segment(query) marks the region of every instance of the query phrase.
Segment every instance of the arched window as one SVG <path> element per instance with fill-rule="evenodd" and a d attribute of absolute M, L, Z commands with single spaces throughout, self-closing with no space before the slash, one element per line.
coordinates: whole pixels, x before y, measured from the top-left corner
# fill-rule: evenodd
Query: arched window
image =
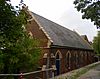
<path fill-rule="evenodd" d="M 83 53 L 85 52 L 81 51 L 80 52 L 80 66 L 82 67 L 84 64 L 84 60 L 83 57 L 84 59 Z"/>
<path fill-rule="evenodd" d="M 92 62 L 92 52 L 90 50 L 89 54 L 89 58 L 91 64 Z"/>
<path fill-rule="evenodd" d="M 91 61 L 90 56 L 90 52 L 89 51 L 87 52 L 88 58 L 87 56 L 88 60 L 88 64 L 90 64 Z"/>
<path fill-rule="evenodd" d="M 71 66 L 71 54 L 69 50 L 66 54 L 66 64 L 68 65 L 66 65 L 69 70 Z"/>
<path fill-rule="evenodd" d="M 87 58 L 86 60 L 87 56 L 86 51 L 83 51 L 83 66 L 85 66 L 87 61 Z"/>
<path fill-rule="evenodd" d="M 55 55 L 56 60 L 55 58 L 56 61 L 55 62 L 57 71 L 57 75 L 61 74 L 60 73 L 60 64 L 61 62 L 60 61 L 62 57 L 62 55 L 60 51 L 58 49 Z"/>
<path fill-rule="evenodd" d="M 76 50 L 74 55 L 75 59 L 75 66 L 77 69 L 79 62 L 79 60 L 77 51 Z"/>
<path fill-rule="evenodd" d="M 57 50 L 56 54 L 55 55 L 56 58 L 58 54 L 60 59 L 62 58 L 62 54 L 61 54 L 60 50 Z"/>
<path fill-rule="evenodd" d="M 87 64 L 89 64 L 89 52 L 87 52 Z"/>
<path fill-rule="evenodd" d="M 84 54 L 85 56 L 85 61 L 87 61 L 87 52 L 86 50 Z"/>
<path fill-rule="evenodd" d="M 85 51 L 84 54 L 85 65 L 87 65 L 87 51 Z"/>

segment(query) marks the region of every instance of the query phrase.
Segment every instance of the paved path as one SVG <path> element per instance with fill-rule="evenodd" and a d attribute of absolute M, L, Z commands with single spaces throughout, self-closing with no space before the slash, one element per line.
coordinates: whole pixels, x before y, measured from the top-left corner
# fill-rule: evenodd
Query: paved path
<path fill-rule="evenodd" d="M 80 77 L 77 79 L 100 79 L 100 65 L 97 66 L 90 70 L 86 73 L 84 74 Z"/>

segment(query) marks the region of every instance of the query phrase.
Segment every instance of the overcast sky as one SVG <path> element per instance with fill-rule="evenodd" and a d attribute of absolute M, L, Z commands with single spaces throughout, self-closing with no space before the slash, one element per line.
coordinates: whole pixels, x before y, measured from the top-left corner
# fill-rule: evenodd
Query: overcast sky
<path fill-rule="evenodd" d="M 33 11 L 33 12 L 38 14 L 44 17 L 57 23 L 69 29 L 74 30 L 80 34 L 80 35 L 84 35 L 84 34 L 88 36 L 89 40 L 92 41 L 94 36 L 98 33 L 97 32 L 96 26 L 92 25 L 94 24 L 90 22 L 92 21 L 86 20 L 81 19 L 81 14 L 82 13 L 78 12 L 77 11 L 74 7 L 73 1 L 75 0 L 24 0 L 24 2 L 29 8 L 29 10 Z M 14 5 L 17 5 L 20 1 L 21 0 L 11 0 Z"/>

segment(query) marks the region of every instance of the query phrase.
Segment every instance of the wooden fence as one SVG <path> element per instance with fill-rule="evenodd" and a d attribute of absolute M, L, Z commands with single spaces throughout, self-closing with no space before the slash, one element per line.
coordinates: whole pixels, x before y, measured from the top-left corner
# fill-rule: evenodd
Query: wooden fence
<path fill-rule="evenodd" d="M 0 79 L 12 79 L 12 77 L 15 79 L 48 79 L 52 77 L 52 79 L 54 79 L 54 69 L 53 68 L 49 68 L 49 69 L 42 70 L 30 72 L 26 73 L 14 74 L 0 74 Z"/>

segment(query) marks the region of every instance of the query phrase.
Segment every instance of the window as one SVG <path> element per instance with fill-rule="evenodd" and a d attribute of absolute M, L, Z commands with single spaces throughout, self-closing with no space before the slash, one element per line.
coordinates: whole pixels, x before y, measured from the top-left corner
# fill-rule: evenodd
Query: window
<path fill-rule="evenodd" d="M 60 59 L 62 58 L 62 54 L 61 54 L 60 50 L 57 50 L 56 54 L 55 55 L 56 58 L 58 54 Z"/>
<path fill-rule="evenodd" d="M 76 50 L 74 57 L 75 57 L 75 66 L 78 67 L 79 61 L 78 54 Z"/>
<path fill-rule="evenodd" d="M 58 50 L 55 55 L 56 60 L 55 65 L 56 63 L 57 75 L 61 74 L 60 73 L 60 64 L 61 64 L 60 60 L 62 57 L 62 55 L 60 51 Z"/>
<path fill-rule="evenodd" d="M 80 66 L 82 67 L 84 62 L 83 57 L 83 53 L 85 52 L 81 51 L 80 54 Z"/>
<path fill-rule="evenodd" d="M 67 65 L 66 65 L 68 69 L 70 69 L 71 61 L 70 63 L 71 59 L 71 54 L 69 50 L 66 55 L 66 60 L 67 64 L 66 62 Z"/>

